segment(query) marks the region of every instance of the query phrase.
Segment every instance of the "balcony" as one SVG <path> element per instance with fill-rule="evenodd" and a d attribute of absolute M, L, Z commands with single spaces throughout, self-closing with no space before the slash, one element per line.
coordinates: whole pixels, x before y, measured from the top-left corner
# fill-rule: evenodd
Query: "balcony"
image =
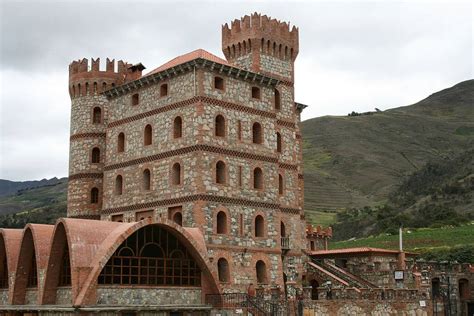
<path fill-rule="evenodd" d="M 281 249 L 284 250 L 290 250 L 290 238 L 288 237 L 281 237 Z"/>

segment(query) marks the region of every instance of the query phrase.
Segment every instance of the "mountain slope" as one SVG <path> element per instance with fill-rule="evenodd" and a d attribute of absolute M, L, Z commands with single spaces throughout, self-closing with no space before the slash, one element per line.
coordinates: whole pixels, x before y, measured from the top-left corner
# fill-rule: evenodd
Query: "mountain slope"
<path fill-rule="evenodd" d="M 21 190 L 29 189 L 37 187 L 41 187 L 46 185 L 50 185 L 57 184 L 65 179 L 59 179 L 55 177 L 51 179 L 44 179 L 37 181 L 12 181 L 8 180 L 0 179 L 0 197 L 14 194 Z"/>
<path fill-rule="evenodd" d="M 305 208 L 309 215 L 313 211 L 337 212 L 346 208 L 378 205 L 386 201 L 390 193 L 395 190 L 405 177 L 420 169 L 428 162 L 457 156 L 467 148 L 474 147 L 474 80 L 469 80 L 436 93 L 413 105 L 359 116 L 333 117 L 329 116 L 311 119 L 302 123 L 305 187 Z M 312 218 L 317 221 L 317 217 Z"/>

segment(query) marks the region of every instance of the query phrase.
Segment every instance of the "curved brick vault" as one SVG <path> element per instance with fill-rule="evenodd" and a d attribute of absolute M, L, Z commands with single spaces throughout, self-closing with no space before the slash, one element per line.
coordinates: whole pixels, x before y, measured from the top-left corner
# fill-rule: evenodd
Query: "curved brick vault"
<path fill-rule="evenodd" d="M 17 260 L 19 253 L 20 245 L 23 233 L 23 229 L 0 229 L 0 263 L 4 262 L 4 258 L 6 257 L 7 266 L 1 268 L 7 269 L 8 273 L 8 290 L 11 297 L 12 288 L 11 284 L 12 284 L 10 275 L 15 275 L 16 273 Z"/>

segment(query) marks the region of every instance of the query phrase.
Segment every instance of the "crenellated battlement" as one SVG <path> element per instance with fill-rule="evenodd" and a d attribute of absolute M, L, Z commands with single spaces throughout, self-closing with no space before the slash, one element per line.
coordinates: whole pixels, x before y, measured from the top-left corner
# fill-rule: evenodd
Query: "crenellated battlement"
<path fill-rule="evenodd" d="M 289 59 L 294 61 L 299 51 L 299 39 L 298 28 L 287 23 L 258 13 L 255 13 L 250 16 L 246 15 L 239 20 L 237 19 L 231 22 L 230 29 L 227 23 L 222 26 L 222 49 L 227 59 L 232 60 L 257 49 L 264 54 L 275 56 L 281 59 Z"/>
<path fill-rule="evenodd" d="M 90 64 L 88 58 L 84 58 L 72 62 L 69 66 L 69 87 L 71 99 L 75 97 L 100 93 L 111 88 L 139 78 L 142 76 L 142 70 L 146 68 L 140 63 L 135 65 L 119 60 L 116 67 L 115 59 L 106 58 L 105 70 L 100 70 L 100 58 L 94 59 L 92 57 Z"/>

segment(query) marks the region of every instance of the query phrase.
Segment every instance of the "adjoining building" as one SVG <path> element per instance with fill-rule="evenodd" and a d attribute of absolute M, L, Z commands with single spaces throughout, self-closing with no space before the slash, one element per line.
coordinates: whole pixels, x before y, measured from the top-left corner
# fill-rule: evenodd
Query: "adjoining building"
<path fill-rule="evenodd" d="M 341 309 L 353 311 L 347 304 L 363 303 L 383 293 L 383 307 L 374 304 L 373 309 L 385 311 L 389 308 L 425 314 L 430 310 L 429 292 L 416 282 L 397 282 L 392 280 L 391 271 L 408 271 L 404 252 L 381 250 L 335 252 L 327 249 L 332 230 L 307 227 L 304 217 L 303 198 L 302 137 L 299 124 L 301 111 L 307 106 L 294 101 L 294 64 L 299 51 L 298 28 L 256 13 L 222 26 L 222 49 L 226 60 L 201 49 L 179 56 L 143 75 L 144 66 L 140 63 L 131 64 L 107 59 L 105 69 L 100 69 L 100 59 L 73 61 L 69 67 L 69 89 L 71 100 L 71 118 L 68 202 L 68 218 L 61 219 L 54 225 L 29 224 L 23 229 L 0 229 L 0 312 L 9 314 L 56 315 L 89 314 L 112 315 L 198 315 L 241 313 L 291 315 L 306 307 L 308 313 L 331 314 Z M 402 305 L 394 305 L 391 289 L 397 288 L 405 300 Z M 465 278 L 464 291 L 472 293 L 472 279 Z M 348 303 L 341 298 L 354 300 Z"/>

